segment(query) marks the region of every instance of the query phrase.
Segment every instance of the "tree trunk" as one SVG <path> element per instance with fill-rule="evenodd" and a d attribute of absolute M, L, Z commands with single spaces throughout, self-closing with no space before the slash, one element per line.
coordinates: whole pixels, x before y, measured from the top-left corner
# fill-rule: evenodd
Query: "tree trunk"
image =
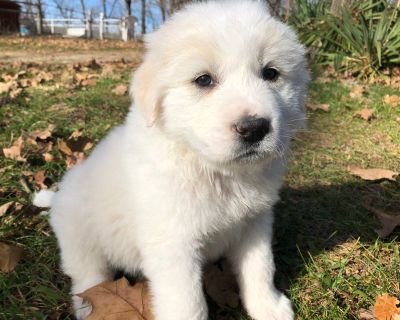
<path fill-rule="evenodd" d="M 131 0 L 125 0 L 126 12 L 126 16 L 131 16 Z"/>
<path fill-rule="evenodd" d="M 38 34 L 41 34 L 43 30 L 43 9 L 42 2 L 41 0 L 37 0 L 36 3 L 38 13 L 38 17 L 39 21 L 38 22 L 38 26 L 37 30 Z"/>
<path fill-rule="evenodd" d="M 85 1 L 84 0 L 80 0 L 81 8 L 83 17 L 86 21 L 87 16 L 86 11 Z"/>
<path fill-rule="evenodd" d="M 141 0 L 141 26 L 142 34 L 145 34 L 146 32 L 146 0 Z"/>
<path fill-rule="evenodd" d="M 159 6 L 161 14 L 162 21 L 163 23 L 166 19 L 166 14 L 167 10 L 166 5 L 166 0 L 159 0 Z"/>

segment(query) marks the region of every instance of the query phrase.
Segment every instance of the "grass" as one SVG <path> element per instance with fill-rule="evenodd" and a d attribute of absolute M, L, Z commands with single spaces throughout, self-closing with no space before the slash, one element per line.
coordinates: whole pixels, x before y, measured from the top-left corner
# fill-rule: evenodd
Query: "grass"
<path fill-rule="evenodd" d="M 277 267 L 276 285 L 287 292 L 294 304 L 299 319 L 315 320 L 357 319 L 361 309 L 369 309 L 379 294 L 386 292 L 400 297 L 400 280 L 399 231 L 387 239 L 379 239 L 374 230 L 378 225 L 373 215 L 362 206 L 366 198 L 373 198 L 376 206 L 390 212 L 398 210 L 400 203 L 400 181 L 393 182 L 387 181 L 366 182 L 350 175 L 346 170 L 347 165 L 356 164 L 365 167 L 378 167 L 400 171 L 400 125 L 396 118 L 400 117 L 400 109 L 383 104 L 383 95 L 398 93 L 393 89 L 377 85 L 369 86 L 364 96 L 356 99 L 350 98 L 350 87 L 334 79 L 325 83 L 314 81 L 310 96 L 315 103 L 330 103 L 330 112 L 309 111 L 309 128 L 296 139 L 282 198 L 276 209 L 275 247 Z M 27 147 L 25 155 L 28 160 L 24 163 L 0 157 L 0 205 L 9 201 L 16 201 L 24 205 L 24 209 L 10 212 L 0 218 L 0 241 L 21 246 L 25 249 L 25 257 L 10 274 L 0 273 L 0 319 L 72 319 L 69 307 L 69 280 L 59 270 L 59 257 L 55 239 L 48 225 L 46 216 L 35 214 L 29 206 L 34 183 L 23 174 L 29 171 L 45 170 L 50 183 L 58 181 L 66 169 L 63 155 L 55 148 L 51 151 L 55 160 L 47 164 L 36 151 Z M 82 129 L 84 135 L 98 141 L 113 126 L 122 122 L 129 105 L 129 97 L 113 95 L 111 91 L 119 82 L 127 83 L 132 65 L 118 67 L 118 78 L 100 77 L 94 86 L 54 87 L 66 66 L 50 66 L 56 78 L 39 88 L 27 88 L 14 100 L 3 100 L 0 110 L 0 146 L 8 147 L 22 134 L 45 128 L 52 122 L 56 127 L 50 140 L 55 144 L 57 139 L 67 139 L 74 130 Z M 214 308 L 211 319 L 247 319 L 241 310 Z M 375 119 L 369 122 L 354 117 L 354 111 L 366 105 L 375 110 Z M 0 73 L 15 72 L 15 66 L 1 65 Z M 66 104 L 61 108 L 53 108 L 60 103 Z M 18 65 L 21 70 L 28 65 Z"/>

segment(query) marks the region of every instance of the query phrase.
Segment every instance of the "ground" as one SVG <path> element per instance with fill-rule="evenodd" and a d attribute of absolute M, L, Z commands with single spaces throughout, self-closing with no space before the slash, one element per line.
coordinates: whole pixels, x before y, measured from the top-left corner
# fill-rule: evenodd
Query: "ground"
<path fill-rule="evenodd" d="M 384 293 L 399 297 L 400 281 L 399 229 L 386 238 L 379 238 L 375 231 L 380 224 L 369 207 L 395 214 L 400 206 L 400 180 L 382 179 L 367 181 L 353 175 L 346 169 L 351 164 L 366 168 L 382 168 L 400 172 L 400 106 L 386 104 L 384 97 L 398 94 L 398 89 L 376 84 L 364 86 L 358 94 L 354 94 L 357 83 L 354 79 L 346 80 L 333 76 L 316 77 L 322 73 L 316 68 L 310 92 L 310 105 L 329 104 L 329 111 L 308 109 L 308 128 L 295 140 L 286 182 L 281 194 L 282 199 L 275 209 L 276 218 L 274 247 L 277 265 L 276 285 L 286 292 L 294 304 L 298 320 L 368 319 L 377 296 Z M 8 93 L 0 94 L 0 148 L 10 148 L 21 135 L 23 142 L 19 161 L 0 156 L 0 205 L 11 202 L 12 206 L 0 218 L 0 242 L 21 247 L 25 253 L 13 272 L 0 273 L 0 319 L 71 319 L 68 293 L 70 280 L 60 272 L 57 244 L 47 221 L 48 217 L 30 205 L 33 191 L 56 184 L 68 167 L 90 153 L 91 143 L 95 144 L 114 126 L 122 122 L 131 102 L 123 86 L 114 91 L 119 84 L 126 85 L 133 69 L 137 66 L 141 49 L 135 44 L 128 47 L 117 41 L 103 48 L 97 43 L 42 40 L 41 47 L 29 40 L 0 38 L 0 84 L 9 83 Z M 219 306 L 210 300 L 211 319 L 247 319 L 243 310 Z M 90 55 L 72 60 L 43 62 L 50 47 L 57 55 L 70 56 L 75 45 Z M 2 54 L 6 52 L 30 52 L 41 58 L 34 63 L 17 60 L 10 63 Z M 373 118 L 367 121 L 355 116 L 355 111 L 365 107 L 373 109 Z M 99 63 L 90 62 L 93 50 L 108 58 Z M 128 55 L 135 50 L 135 59 L 122 61 L 115 51 Z"/>

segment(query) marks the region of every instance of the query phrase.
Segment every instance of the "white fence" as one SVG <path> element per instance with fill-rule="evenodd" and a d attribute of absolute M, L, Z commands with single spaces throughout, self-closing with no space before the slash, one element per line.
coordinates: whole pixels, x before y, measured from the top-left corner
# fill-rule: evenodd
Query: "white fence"
<path fill-rule="evenodd" d="M 45 33 L 61 35 L 65 37 L 81 37 L 101 39 L 122 39 L 126 41 L 130 38 L 135 38 L 135 17 L 126 17 L 119 19 L 105 19 L 103 14 L 101 13 L 98 19 L 94 19 L 90 18 L 86 19 L 73 19 L 57 18 L 43 19 L 42 22 L 43 29 L 38 27 L 37 29 Z M 36 19 L 36 25 L 40 24 L 38 19 Z M 91 17 L 90 13 L 88 16 Z"/>

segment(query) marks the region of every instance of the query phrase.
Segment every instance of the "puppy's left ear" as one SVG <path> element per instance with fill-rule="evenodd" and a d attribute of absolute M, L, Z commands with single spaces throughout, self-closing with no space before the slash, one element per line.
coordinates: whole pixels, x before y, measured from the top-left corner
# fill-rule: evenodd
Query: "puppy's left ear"
<path fill-rule="evenodd" d="M 157 81 L 156 76 L 158 73 L 158 67 L 151 63 L 145 61 L 134 73 L 130 88 L 130 93 L 134 100 L 135 105 L 143 114 L 146 120 L 148 126 L 152 126 L 159 119 L 162 110 L 163 90 L 161 84 Z"/>

